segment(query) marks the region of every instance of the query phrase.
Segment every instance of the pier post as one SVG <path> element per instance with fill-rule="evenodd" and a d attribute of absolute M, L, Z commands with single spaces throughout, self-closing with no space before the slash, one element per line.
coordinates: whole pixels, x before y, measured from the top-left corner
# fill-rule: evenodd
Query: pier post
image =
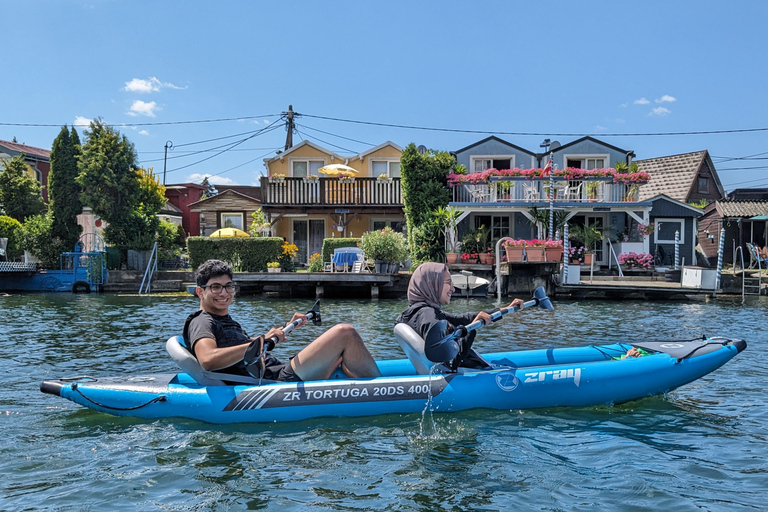
<path fill-rule="evenodd" d="M 376 285 L 372 285 L 371 288 L 371 299 L 378 299 L 379 297 L 379 287 Z"/>
<path fill-rule="evenodd" d="M 323 298 L 324 290 L 323 286 L 318 284 L 317 286 L 316 284 L 316 299 L 318 299 Z"/>

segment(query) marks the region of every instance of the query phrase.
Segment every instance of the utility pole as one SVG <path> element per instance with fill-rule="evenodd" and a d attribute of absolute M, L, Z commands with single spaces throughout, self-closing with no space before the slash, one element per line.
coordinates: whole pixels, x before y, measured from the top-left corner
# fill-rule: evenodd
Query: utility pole
<path fill-rule="evenodd" d="M 284 149 L 287 151 L 293 146 L 292 135 L 295 128 L 294 123 L 294 113 L 292 109 L 292 105 L 289 105 L 288 112 L 283 113 L 286 119 L 286 127 L 287 133 L 285 147 Z"/>
<path fill-rule="evenodd" d="M 166 183 L 166 171 L 167 153 L 169 149 L 172 149 L 173 145 L 172 141 L 167 141 L 164 147 L 165 148 L 164 153 L 164 157 L 163 178 L 163 184 L 165 187 Z"/>

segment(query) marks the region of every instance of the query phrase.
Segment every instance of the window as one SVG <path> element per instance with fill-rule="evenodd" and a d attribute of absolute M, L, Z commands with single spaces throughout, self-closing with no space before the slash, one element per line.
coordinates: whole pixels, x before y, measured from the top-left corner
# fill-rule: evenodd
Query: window
<path fill-rule="evenodd" d="M 704 177 L 699 177 L 698 180 L 698 193 L 705 194 L 709 193 L 709 182 L 708 178 Z"/>
<path fill-rule="evenodd" d="M 476 229 L 482 225 L 489 229 L 489 245 L 492 240 L 496 240 L 503 237 L 507 237 L 511 236 L 511 225 L 509 216 L 487 215 L 478 215 L 474 217 L 474 225 Z"/>
<path fill-rule="evenodd" d="M 244 230 L 243 213 L 221 213 L 221 228 L 235 228 L 239 229 Z"/>
<path fill-rule="evenodd" d="M 609 157 L 608 155 L 566 155 L 566 167 L 571 168 L 575 168 L 588 170 L 606 168 Z"/>
<path fill-rule="evenodd" d="M 664 218 L 666 219 L 657 219 L 655 223 L 655 235 L 654 240 L 656 244 L 665 243 L 669 243 L 674 244 L 675 240 L 675 232 L 679 232 L 680 241 L 683 243 L 685 239 L 684 225 L 684 219 Z"/>
<path fill-rule="evenodd" d="M 384 174 L 392 178 L 399 178 L 401 177 L 399 160 L 395 161 L 371 161 L 371 177 L 377 177 Z"/>
<path fill-rule="evenodd" d="M 404 219 L 372 219 L 371 221 L 372 231 L 376 231 L 381 230 L 388 226 L 397 232 L 405 233 L 406 228 Z"/>
<path fill-rule="evenodd" d="M 292 160 L 291 165 L 292 177 L 305 177 L 309 175 L 319 175 L 318 170 L 325 165 L 325 162 L 321 160 Z"/>
<path fill-rule="evenodd" d="M 470 160 L 470 167 L 469 172 L 474 173 L 493 168 L 498 169 L 511 169 L 514 165 L 515 160 L 514 155 L 480 155 L 476 156 L 472 156 Z"/>

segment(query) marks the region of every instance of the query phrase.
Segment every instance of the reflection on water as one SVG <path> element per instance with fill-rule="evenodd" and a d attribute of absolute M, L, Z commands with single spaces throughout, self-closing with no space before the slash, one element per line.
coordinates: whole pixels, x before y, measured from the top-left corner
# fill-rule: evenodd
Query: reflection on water
<path fill-rule="evenodd" d="M 5 356 L 0 363 L 3 439 L 0 443 L 0 470 L 3 474 L 0 510 L 247 510 L 386 510 L 506 510 L 510 508 L 556 510 L 762 510 L 768 481 L 767 411 L 764 387 L 768 365 L 760 354 L 765 342 L 764 325 L 768 304 L 763 297 L 742 308 L 739 297 L 682 303 L 558 301 L 554 312 L 532 309 L 509 315 L 501 323 L 480 330 L 475 345 L 481 352 L 655 338 L 683 338 L 719 334 L 748 339 L 750 348 L 718 371 L 672 393 L 612 407 L 562 408 L 526 411 L 470 411 L 456 414 L 396 415 L 357 419 L 319 419 L 292 424 L 216 425 L 180 420 L 149 421 L 103 415 L 38 392 L 39 382 L 45 378 L 86 374 L 98 376 L 176 371 L 164 349 L 165 339 L 180 332 L 185 316 L 197 306 L 192 296 L 128 297 L 90 295 L 44 294 L 1 297 L 0 346 Z M 286 358 L 336 322 L 356 325 L 376 359 L 403 357 L 392 335 L 393 320 L 405 306 L 404 301 L 328 301 L 321 304 L 325 326 L 300 328 L 275 354 Z M 278 300 L 238 297 L 232 312 L 250 333 L 259 333 L 311 307 L 311 301 Z M 492 307 L 494 302 L 456 299 L 448 308 L 456 312 Z"/>

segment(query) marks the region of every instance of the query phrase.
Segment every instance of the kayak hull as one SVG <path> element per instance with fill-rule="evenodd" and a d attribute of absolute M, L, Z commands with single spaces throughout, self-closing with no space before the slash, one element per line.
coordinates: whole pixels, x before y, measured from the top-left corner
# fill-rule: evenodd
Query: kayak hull
<path fill-rule="evenodd" d="M 330 380 L 305 382 L 271 382 L 260 385 L 201 386 L 186 374 L 156 374 L 102 378 L 84 377 L 43 381 L 40 390 L 104 413 L 145 418 L 187 418 L 213 423 L 248 423 L 296 421 L 320 417 L 357 417 L 387 414 L 404 414 L 424 411 L 449 412 L 481 408 L 511 410 L 565 406 L 584 406 L 621 403 L 667 392 L 693 381 L 719 368 L 747 346 L 745 341 L 714 338 L 689 342 L 666 342 L 673 348 L 642 357 L 614 360 L 634 345 L 621 344 L 495 353 L 483 355 L 494 366 L 493 370 L 461 370 L 457 373 L 418 375 L 408 359 L 377 361 L 383 377 L 371 379 L 349 379 L 338 371 Z"/>

